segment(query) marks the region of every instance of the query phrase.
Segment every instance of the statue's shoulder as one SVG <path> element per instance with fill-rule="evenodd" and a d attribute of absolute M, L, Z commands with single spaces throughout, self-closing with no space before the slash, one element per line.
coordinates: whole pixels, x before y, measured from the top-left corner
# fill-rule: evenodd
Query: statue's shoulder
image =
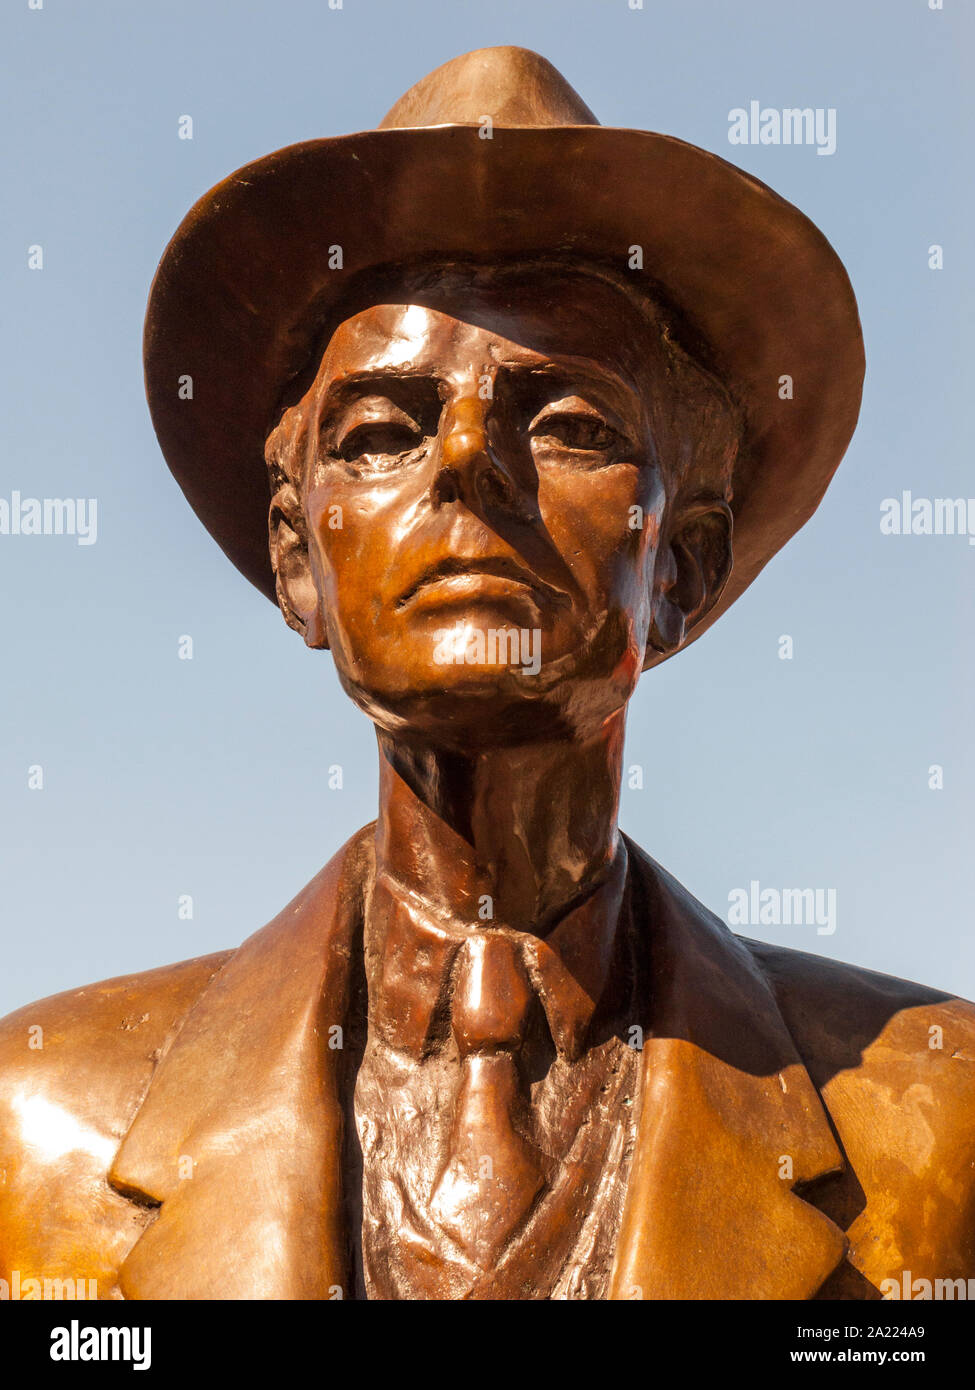
<path fill-rule="evenodd" d="M 118 1297 L 117 1269 L 151 1212 L 112 1186 L 108 1177 L 120 1145 L 144 1102 L 156 1071 L 195 1010 L 234 967 L 236 986 L 252 994 L 270 988 L 269 979 L 293 973 L 296 943 L 304 940 L 312 957 L 326 946 L 344 960 L 350 952 L 343 933 L 330 930 L 337 923 L 353 926 L 370 880 L 372 841 L 368 826 L 351 839 L 280 914 L 235 949 L 105 981 L 39 1000 L 0 1020 L 0 1279 L 9 1279 L 11 1270 L 53 1277 L 70 1275 L 94 1280 L 107 1297 Z M 217 1051 L 225 1042 L 215 1033 L 209 1043 Z"/>
<path fill-rule="evenodd" d="M 11 1136 L 26 1134 L 22 1113 L 37 1119 L 56 1110 L 119 1138 L 132 1120 L 158 1062 L 165 1055 L 191 1009 L 223 966 L 240 951 L 252 972 L 260 970 L 268 955 L 289 958 L 294 933 L 308 923 L 318 932 L 342 909 L 354 911 L 369 875 L 374 826 L 366 826 L 349 840 L 283 910 L 241 947 L 139 973 L 114 978 L 39 1000 L 0 1020 L 0 1167 Z M 262 958 L 251 946 L 262 939 L 269 944 Z"/>
<path fill-rule="evenodd" d="M 975 1158 L 975 1139 L 971 1119 L 975 1109 L 975 1004 L 948 992 L 804 952 L 748 941 L 747 945 L 771 982 L 780 1010 L 800 1054 L 834 1115 L 860 1131 L 859 1118 L 876 1120 L 877 1107 L 887 1107 L 904 1118 L 910 1113 L 925 1123 L 908 1127 L 913 1134 L 961 1145 L 968 1154 L 968 1169 Z M 863 1142 L 869 1142 L 869 1123 L 863 1131 Z"/>
<path fill-rule="evenodd" d="M 843 1175 L 833 1193 L 821 1193 L 823 1201 L 835 1201 L 851 1241 L 850 1264 L 877 1286 L 907 1269 L 930 1279 L 970 1278 L 975 1272 L 975 1015 L 975 1005 L 966 1000 L 910 981 L 796 951 L 747 942 L 772 985 L 783 1018 L 830 1117 L 845 1158 L 857 1181 L 856 1190 Z"/>
<path fill-rule="evenodd" d="M 141 1100 L 155 1066 L 194 1003 L 233 952 L 222 952 L 60 993 L 29 1004 L 0 1020 L 0 1166 L 7 1174 L 19 1155 L 43 1164 L 58 1156 L 117 1143 Z"/>
<path fill-rule="evenodd" d="M 10 1130 L 10 1110 L 32 1104 L 38 1114 L 42 1100 L 74 1111 L 88 1108 L 122 1131 L 133 1116 L 125 1111 L 140 1102 L 155 1065 L 167 1051 L 190 1010 L 219 971 L 240 951 L 246 954 L 251 944 L 265 937 L 273 950 L 287 957 L 293 932 L 307 919 L 320 928 L 349 900 L 357 901 L 368 878 L 374 826 L 369 825 L 352 837 L 280 913 L 241 947 L 105 981 L 54 995 L 26 1006 L 0 1020 L 0 1147 Z"/>
<path fill-rule="evenodd" d="M 794 1027 L 800 1037 L 816 1044 L 818 1050 L 834 1062 L 848 1061 L 853 1048 L 865 1053 L 881 1039 L 888 1048 L 906 1048 L 913 1052 L 922 1039 L 925 1053 L 945 1050 L 939 1044 L 938 1030 L 950 1030 L 956 1043 L 968 1051 L 975 1040 L 975 1004 L 946 991 L 804 951 L 742 939 L 768 977 L 787 1022 Z"/>
<path fill-rule="evenodd" d="M 133 1236 L 133 1206 L 110 1188 L 106 1178 L 115 1153 L 144 1096 L 155 1068 L 192 1007 L 232 952 L 225 952 L 95 984 L 39 1000 L 0 1020 L 0 1277 L 10 1280 L 11 1271 L 47 1277 L 84 1273 L 101 1288 L 111 1288 L 116 1267 Z"/>
<path fill-rule="evenodd" d="M 5 1101 L 20 1093 L 21 1084 L 34 1092 L 42 1076 L 77 1089 L 80 1083 L 100 1071 L 114 1072 L 126 1069 L 137 1058 L 153 1061 L 192 1003 L 234 952 L 226 951 L 128 975 L 117 977 L 43 998 L 0 1019 L 0 1098 Z"/>

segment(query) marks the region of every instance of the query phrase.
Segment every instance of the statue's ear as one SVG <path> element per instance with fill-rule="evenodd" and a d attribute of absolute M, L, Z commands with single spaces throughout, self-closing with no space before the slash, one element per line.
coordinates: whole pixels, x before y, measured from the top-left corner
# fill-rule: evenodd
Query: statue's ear
<path fill-rule="evenodd" d="M 700 499 L 678 510 L 668 542 L 657 551 L 649 644 L 657 651 L 668 656 L 681 647 L 693 629 L 718 601 L 730 575 L 733 563 L 733 520 L 730 508 L 722 499 Z"/>
<path fill-rule="evenodd" d="M 288 625 L 301 634 L 309 647 L 321 649 L 328 647 L 324 618 L 309 556 L 305 519 L 296 488 L 289 481 L 280 485 L 272 498 L 269 511 L 269 541 L 270 557 L 276 580 L 276 592 L 279 606 Z"/>

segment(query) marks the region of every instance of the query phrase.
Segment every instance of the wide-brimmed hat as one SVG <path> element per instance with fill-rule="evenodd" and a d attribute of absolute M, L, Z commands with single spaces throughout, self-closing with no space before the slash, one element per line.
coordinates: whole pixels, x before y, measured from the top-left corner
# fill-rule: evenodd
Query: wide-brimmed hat
<path fill-rule="evenodd" d="M 455 58 L 411 87 L 375 130 L 289 146 L 243 167 L 203 196 L 185 217 L 163 255 L 150 292 L 144 342 L 146 387 L 153 422 L 166 460 L 195 512 L 237 568 L 272 600 L 276 593 L 268 552 L 268 485 L 263 446 L 288 397 L 355 286 L 368 286 L 371 274 L 422 263 L 550 258 L 615 268 L 673 311 L 743 410 L 746 439 L 733 476 L 734 570 L 719 602 L 693 635 L 697 636 L 722 614 L 815 510 L 850 440 L 859 410 L 865 357 L 856 303 L 846 272 L 829 242 L 807 217 L 761 182 L 713 154 L 667 135 L 602 127 L 564 78 L 541 56 L 519 48 L 491 48 Z"/>

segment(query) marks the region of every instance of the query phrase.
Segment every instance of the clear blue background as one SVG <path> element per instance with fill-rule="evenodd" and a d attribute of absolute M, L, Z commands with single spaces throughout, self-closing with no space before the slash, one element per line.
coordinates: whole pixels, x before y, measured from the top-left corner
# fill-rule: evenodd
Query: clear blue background
<path fill-rule="evenodd" d="M 869 370 L 859 431 L 818 514 L 728 615 L 694 647 L 645 679 L 630 708 L 627 762 L 645 766 L 644 790 L 624 792 L 622 826 L 723 917 L 733 887 L 835 887 L 838 931 L 821 938 L 812 927 L 751 928 L 753 934 L 975 995 L 972 690 L 974 549 L 962 537 L 882 537 L 879 501 L 906 488 L 930 497 L 975 494 L 971 462 L 973 6 L 955 0 L 933 13 L 925 0 L 687 0 L 630 11 L 625 0 L 347 0 L 339 12 L 317 0 L 46 0 L 41 12 L 9 0 L 0 21 L 3 198 L 0 495 L 98 497 L 99 542 L 86 549 L 67 537 L 0 537 L 0 600 L 3 610 L 0 787 L 3 937 L 0 1013 L 43 994 L 236 944 L 278 911 L 348 836 L 376 813 L 376 760 L 372 729 L 341 693 L 327 654 L 309 654 L 268 604 L 235 573 L 191 513 L 161 460 L 144 404 L 139 343 L 147 289 L 163 247 L 192 201 L 235 167 L 291 141 L 372 127 L 407 86 L 440 62 L 474 47 L 510 42 L 539 50 L 562 70 L 605 124 L 667 131 L 733 159 L 804 209 L 838 249 L 859 297 Z M 838 150 L 829 158 L 808 147 L 729 147 L 728 111 L 753 99 L 769 106 L 836 107 Z M 27 246 L 44 245 L 44 271 L 27 270 Z M 945 270 L 928 270 L 927 246 L 945 246 Z M 43 764 L 44 791 L 27 790 L 27 767 Z M 944 791 L 928 790 L 929 764 L 944 764 Z M 327 790 L 327 768 L 342 763 L 344 790 Z M 179 635 L 193 636 L 195 660 L 177 660 Z M 178 920 L 177 898 L 193 895 L 194 920 Z M 795 660 L 778 660 L 778 637 L 793 636 Z M 176 138 L 182 114 L 194 117 L 194 140 Z"/>

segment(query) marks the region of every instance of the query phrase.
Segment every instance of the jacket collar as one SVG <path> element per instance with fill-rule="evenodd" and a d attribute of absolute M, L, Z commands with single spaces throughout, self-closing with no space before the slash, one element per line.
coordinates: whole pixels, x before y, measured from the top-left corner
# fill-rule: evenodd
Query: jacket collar
<path fill-rule="evenodd" d="M 785 1027 L 769 985 L 748 949 L 666 872 L 628 840 L 636 892 L 644 897 L 633 908 L 651 927 L 652 1033 L 645 1038 L 638 1128 L 611 1289 L 614 1299 L 809 1299 L 843 1260 L 849 1244 L 840 1228 L 796 1192 L 845 1166 L 818 1094 Z"/>
<path fill-rule="evenodd" d="M 361 948 L 361 928 L 371 877 L 372 826 L 356 835 L 276 919 L 243 943 L 203 993 L 159 1066 L 108 1177 L 114 1188 L 136 1201 L 161 1208 L 122 1265 L 118 1282 L 126 1299 L 326 1299 L 348 1295 L 350 1266 L 342 1190 L 344 1037 L 332 1030 L 345 1026 L 351 980 L 350 961 Z"/>
<path fill-rule="evenodd" d="M 333 1029 L 346 1027 L 353 961 L 361 958 L 362 925 L 373 880 L 372 826 L 358 834 L 275 920 L 243 944 L 206 989 L 162 1060 L 108 1175 L 113 1186 L 134 1201 L 160 1209 L 121 1267 L 120 1286 L 127 1299 L 324 1299 L 352 1296 L 352 1244 L 346 1221 L 347 1197 L 342 1188 L 343 1102 L 350 1056 Z M 612 1283 L 612 1298 L 810 1298 L 844 1257 L 848 1242 L 837 1226 L 793 1190 L 844 1166 L 821 1103 L 783 1022 L 768 985 L 747 949 L 671 877 L 627 840 L 632 909 L 651 926 L 653 996 L 647 1011 L 639 1124 Z"/>

